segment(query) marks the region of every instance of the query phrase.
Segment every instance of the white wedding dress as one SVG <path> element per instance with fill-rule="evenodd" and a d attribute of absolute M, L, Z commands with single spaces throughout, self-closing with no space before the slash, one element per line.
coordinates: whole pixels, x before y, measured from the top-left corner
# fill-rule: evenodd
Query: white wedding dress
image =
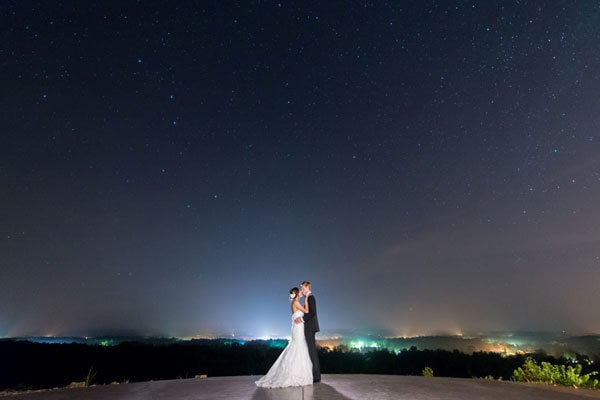
<path fill-rule="evenodd" d="M 305 314 L 301 311 L 296 311 L 292 315 L 292 338 L 286 347 L 265 376 L 255 382 L 257 386 L 261 387 L 272 388 L 309 385 L 313 383 L 312 367 L 304 332 L 304 322 L 297 324 L 293 322 L 294 318 L 301 317 Z"/>

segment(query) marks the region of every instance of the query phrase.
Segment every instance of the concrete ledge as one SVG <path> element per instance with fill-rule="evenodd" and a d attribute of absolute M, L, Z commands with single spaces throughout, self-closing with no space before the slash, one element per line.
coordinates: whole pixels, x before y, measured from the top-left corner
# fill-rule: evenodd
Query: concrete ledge
<path fill-rule="evenodd" d="M 509 400 L 514 399 L 549 400 L 600 399 L 600 390 L 591 390 L 475 379 L 437 378 L 414 376 L 370 375 L 323 375 L 322 382 L 311 386 L 277 389 L 269 389 L 257 388 L 253 383 L 259 376 L 223 377 L 145 382 L 84 388 L 63 389 L 31 393 L 25 393 L 2 397 L 2 400 L 138 400 L 152 399 L 163 400 L 235 400 L 239 399 L 264 400 L 387 400 L 395 399 L 426 400 L 442 399 L 447 400 Z"/>

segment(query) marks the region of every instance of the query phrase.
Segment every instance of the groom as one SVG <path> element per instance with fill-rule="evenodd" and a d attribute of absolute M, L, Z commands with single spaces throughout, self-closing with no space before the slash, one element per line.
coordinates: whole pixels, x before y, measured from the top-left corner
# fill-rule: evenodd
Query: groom
<path fill-rule="evenodd" d="M 315 341 L 315 336 L 316 332 L 319 332 L 319 326 L 317 314 L 316 300 L 311 291 L 311 283 L 305 280 L 301 285 L 300 289 L 305 298 L 305 302 L 308 302 L 309 312 L 304 315 L 303 319 L 299 317 L 295 321 L 296 323 L 305 322 L 304 329 L 306 341 L 313 369 L 313 382 L 321 382 L 320 367 Z"/>

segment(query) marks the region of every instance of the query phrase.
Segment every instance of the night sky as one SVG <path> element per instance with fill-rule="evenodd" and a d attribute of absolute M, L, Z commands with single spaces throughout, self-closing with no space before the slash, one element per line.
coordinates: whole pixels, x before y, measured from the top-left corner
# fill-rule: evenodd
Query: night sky
<path fill-rule="evenodd" d="M 75 1 L 3 1 L 0 13 L 0 336 L 133 334 L 188 337 L 197 335 L 286 336 L 290 330 L 288 290 L 305 279 L 313 282 L 323 334 L 345 330 L 382 330 L 394 335 L 529 330 L 600 333 L 600 17 L 599 1 L 203 1 L 189 2 Z"/>

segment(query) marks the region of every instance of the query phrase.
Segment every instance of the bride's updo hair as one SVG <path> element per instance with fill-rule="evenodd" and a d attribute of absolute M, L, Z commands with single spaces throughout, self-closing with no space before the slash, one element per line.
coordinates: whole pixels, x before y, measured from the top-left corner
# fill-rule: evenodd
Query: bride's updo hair
<path fill-rule="evenodd" d="M 299 293 L 299 289 L 297 287 L 293 287 L 289 292 L 289 297 L 291 301 L 292 301 L 297 298 Z"/>

